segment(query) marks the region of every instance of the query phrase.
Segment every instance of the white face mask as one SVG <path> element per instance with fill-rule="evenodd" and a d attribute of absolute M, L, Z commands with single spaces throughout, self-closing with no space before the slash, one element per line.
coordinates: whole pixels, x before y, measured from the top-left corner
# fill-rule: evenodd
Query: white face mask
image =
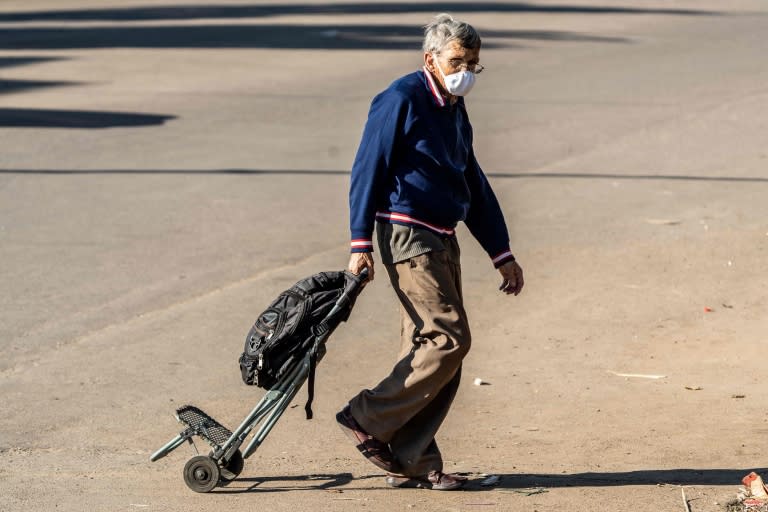
<path fill-rule="evenodd" d="M 448 75 L 444 74 L 437 60 L 437 56 L 433 54 L 434 64 L 443 78 L 447 92 L 456 96 L 464 96 L 468 94 L 474 86 L 476 76 L 473 72 L 466 70 Z"/>

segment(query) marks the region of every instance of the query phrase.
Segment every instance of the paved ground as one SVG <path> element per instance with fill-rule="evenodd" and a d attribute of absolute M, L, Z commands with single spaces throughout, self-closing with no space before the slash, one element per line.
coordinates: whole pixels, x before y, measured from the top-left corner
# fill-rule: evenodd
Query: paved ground
<path fill-rule="evenodd" d="M 768 253 L 767 47 L 768 7 L 761 1 L 673 1 L 280 3 L 179 1 L 153 2 L 11 0 L 0 4 L 0 306 L 0 510 L 345 510 L 683 510 L 681 484 L 694 512 L 723 510 L 747 471 L 768 472 L 765 454 L 768 416 L 763 357 L 768 329 L 765 264 Z M 460 230 L 467 297 L 475 341 L 457 403 L 439 438 L 449 468 L 475 477 L 469 493 L 385 490 L 381 473 L 358 456 L 334 424 L 333 415 L 351 394 L 384 376 L 396 352 L 397 309 L 391 289 L 381 277 L 365 290 L 349 323 L 336 331 L 319 373 L 315 420 L 306 422 L 300 407 L 289 410 L 234 484 L 209 495 L 192 494 L 180 478 L 187 447 L 151 464 L 148 455 L 178 432 L 171 412 L 182 403 L 193 402 L 233 427 L 261 395 L 240 383 L 236 360 L 250 323 L 275 294 L 311 272 L 344 267 L 347 256 L 346 195 L 349 170 L 371 97 L 396 77 L 419 67 L 420 26 L 442 9 L 469 20 L 484 34 L 483 63 L 488 69 L 468 100 L 479 158 L 502 202 L 528 285 L 520 298 L 504 298 L 496 293 L 497 275 L 465 229 Z M 481 473 L 501 475 L 501 484 L 488 490 L 478 485 Z M 656 380 L 616 374 L 662 375 Z M 491 384 L 472 386 L 474 376 Z"/>

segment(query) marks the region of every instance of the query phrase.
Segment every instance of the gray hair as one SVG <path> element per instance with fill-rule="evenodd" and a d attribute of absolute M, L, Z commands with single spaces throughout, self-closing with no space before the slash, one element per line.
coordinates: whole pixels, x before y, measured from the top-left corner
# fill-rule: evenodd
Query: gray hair
<path fill-rule="evenodd" d="M 458 41 L 463 48 L 472 49 L 479 48 L 481 44 L 481 39 L 477 31 L 470 25 L 455 19 L 449 14 L 443 13 L 438 15 L 428 24 L 424 28 L 424 32 L 423 51 L 429 53 L 438 53 L 448 44 L 453 41 Z"/>

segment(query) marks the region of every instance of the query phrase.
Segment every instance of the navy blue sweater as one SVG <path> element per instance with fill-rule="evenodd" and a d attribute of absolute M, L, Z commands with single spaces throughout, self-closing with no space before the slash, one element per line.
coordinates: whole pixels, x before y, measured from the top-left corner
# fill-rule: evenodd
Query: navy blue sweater
<path fill-rule="evenodd" d="M 453 236 L 458 222 L 463 221 L 491 258 L 496 267 L 514 259 L 509 249 L 509 236 L 499 204 L 474 155 L 472 130 L 462 97 L 453 106 L 439 93 L 433 78 L 425 68 L 398 79 L 373 99 L 360 145 L 352 168 L 350 198 L 351 252 L 368 252 L 373 250 L 372 236 L 375 220 L 424 228 L 443 236 Z"/>

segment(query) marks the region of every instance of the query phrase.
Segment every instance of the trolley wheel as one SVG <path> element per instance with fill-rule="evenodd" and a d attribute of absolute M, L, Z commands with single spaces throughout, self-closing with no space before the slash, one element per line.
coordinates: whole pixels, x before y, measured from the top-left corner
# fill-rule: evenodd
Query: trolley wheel
<path fill-rule="evenodd" d="M 192 491 L 200 493 L 206 493 L 211 491 L 218 485 L 220 478 L 220 470 L 216 462 L 211 457 L 199 455 L 194 457 L 187 462 L 184 468 L 184 479 L 186 484 Z"/>
<path fill-rule="evenodd" d="M 238 477 L 242 471 L 244 466 L 244 460 L 241 451 L 237 450 L 227 464 L 221 467 L 220 474 L 220 485 L 225 486 Z"/>

